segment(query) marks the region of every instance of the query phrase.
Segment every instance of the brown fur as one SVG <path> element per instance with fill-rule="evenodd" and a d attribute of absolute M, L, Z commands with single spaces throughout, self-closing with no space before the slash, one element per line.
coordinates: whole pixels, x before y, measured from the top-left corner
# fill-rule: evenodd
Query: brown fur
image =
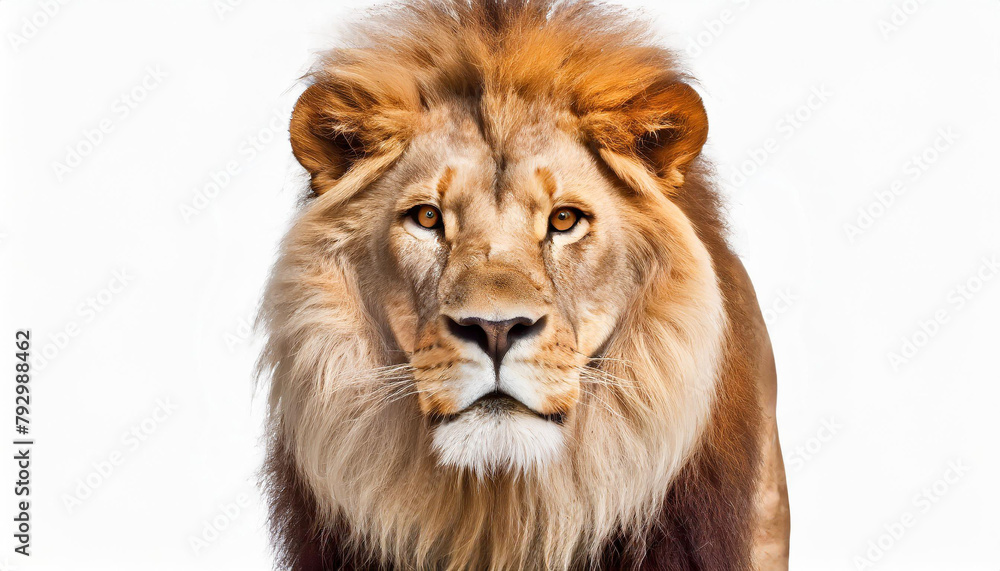
<path fill-rule="evenodd" d="M 773 403 L 761 399 L 773 377 L 770 349 L 748 277 L 726 243 L 719 201 L 699 155 L 709 130 L 704 108 L 670 53 L 654 45 L 645 26 L 623 13 L 585 1 L 557 3 L 546 0 L 414 0 L 374 19 L 352 44 L 326 53 L 295 109 L 291 127 L 292 146 L 318 197 L 305 208 L 283 245 L 261 316 L 269 335 L 261 369 L 272 377 L 271 441 L 265 480 L 281 567 L 297 569 L 552 568 L 749 570 L 755 566 L 762 525 L 787 546 L 787 503 L 760 508 L 762 451 L 773 428 Z M 435 463 L 430 439 L 439 419 L 462 412 L 459 368 L 470 360 L 462 343 L 443 329 L 438 314 L 514 307 L 548 316 L 530 361 L 538 378 L 536 412 L 565 415 L 570 449 L 544 473 L 476 473 Z M 406 201 L 440 203 L 451 244 L 448 253 L 406 238 L 389 213 Z M 540 256 L 547 214 L 556 202 L 574 198 L 596 210 L 594 232 Z M 447 257 L 437 274 L 415 262 Z M 498 235 L 508 240 L 502 251 L 493 248 Z"/>

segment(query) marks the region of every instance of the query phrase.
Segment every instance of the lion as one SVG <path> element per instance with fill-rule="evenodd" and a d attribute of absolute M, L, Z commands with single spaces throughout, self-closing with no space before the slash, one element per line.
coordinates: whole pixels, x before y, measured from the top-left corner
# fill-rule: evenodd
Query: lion
<path fill-rule="evenodd" d="M 788 506 L 775 419 L 775 370 L 770 344 L 750 280 L 727 241 L 721 201 L 702 153 L 709 127 L 703 102 L 671 52 L 657 45 L 648 25 L 627 11 L 583 0 L 407 0 L 370 16 L 344 44 L 322 55 L 290 117 L 292 153 L 308 173 L 310 190 L 283 242 L 262 303 L 260 325 L 266 334 L 259 375 L 269 379 L 268 459 L 263 475 L 279 567 L 290 569 L 593 569 L 732 570 L 788 568 Z"/>

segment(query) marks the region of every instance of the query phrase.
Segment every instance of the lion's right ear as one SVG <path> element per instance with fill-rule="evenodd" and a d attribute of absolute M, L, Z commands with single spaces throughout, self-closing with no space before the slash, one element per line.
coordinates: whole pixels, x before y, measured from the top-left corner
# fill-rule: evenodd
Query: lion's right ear
<path fill-rule="evenodd" d="M 311 175 L 311 187 L 316 194 L 322 194 L 334 186 L 353 168 L 369 159 L 382 158 L 402 151 L 412 123 L 407 120 L 410 114 L 398 100 L 388 103 L 374 93 L 367 90 L 362 85 L 326 81 L 313 84 L 301 95 L 293 111 L 290 128 L 290 139 L 293 152 L 298 161 Z"/>
<path fill-rule="evenodd" d="M 650 83 L 642 90 L 634 92 L 626 85 L 620 90 L 609 90 L 610 96 L 600 92 L 604 100 L 598 99 L 584 119 L 583 125 L 597 144 L 601 155 L 609 166 L 628 184 L 638 189 L 650 187 L 675 189 L 683 185 L 688 169 L 700 154 L 708 136 L 708 119 L 701 98 L 692 86 L 677 78 L 667 77 Z"/>

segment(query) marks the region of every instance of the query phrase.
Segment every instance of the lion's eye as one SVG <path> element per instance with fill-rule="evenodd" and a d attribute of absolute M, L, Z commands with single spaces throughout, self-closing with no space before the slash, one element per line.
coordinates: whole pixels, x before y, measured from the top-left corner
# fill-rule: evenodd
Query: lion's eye
<path fill-rule="evenodd" d="M 576 209 L 567 207 L 564 207 L 554 210 L 550 216 L 550 225 L 552 230 L 558 232 L 565 232 L 573 228 L 577 223 L 581 217 L 580 211 Z"/>
<path fill-rule="evenodd" d="M 411 210 L 410 216 L 417 224 L 425 228 L 432 229 L 442 227 L 442 219 L 440 211 L 432 205 L 419 205 Z"/>

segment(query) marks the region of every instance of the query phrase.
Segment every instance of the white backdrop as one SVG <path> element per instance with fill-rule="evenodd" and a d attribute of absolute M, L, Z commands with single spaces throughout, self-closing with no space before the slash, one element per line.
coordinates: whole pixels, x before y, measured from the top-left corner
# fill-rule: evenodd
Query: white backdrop
<path fill-rule="evenodd" d="M 260 343 L 247 332 L 264 280 L 305 178 L 289 152 L 286 122 L 313 52 L 327 45 L 360 2 L 6 0 L 0 4 L 0 190 L 1 361 L 14 365 L 14 330 L 31 328 L 36 362 L 33 372 L 32 557 L 13 554 L 13 447 L 3 444 L 0 569 L 269 569 L 265 513 L 255 486 L 263 399 L 252 395 L 251 370 Z M 687 0 L 645 5 L 669 44 L 682 50 L 700 83 L 713 127 L 708 148 L 730 200 L 734 242 L 754 279 L 773 339 L 779 374 L 779 418 L 792 507 L 792 569 L 1000 569 L 1000 479 L 997 351 L 1000 310 L 1000 200 L 995 170 L 1000 154 L 1000 4 L 994 0 L 941 1 Z M 1 384 L 0 434 L 13 436 L 13 370 Z"/>

